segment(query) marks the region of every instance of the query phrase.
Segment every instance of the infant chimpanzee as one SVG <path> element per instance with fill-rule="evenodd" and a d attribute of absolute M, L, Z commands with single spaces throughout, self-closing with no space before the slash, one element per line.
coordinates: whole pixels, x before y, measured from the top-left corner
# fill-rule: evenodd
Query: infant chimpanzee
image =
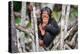
<path fill-rule="evenodd" d="M 51 16 L 52 12 L 50 8 L 46 7 L 45 7 L 41 9 L 40 20 L 38 23 L 38 29 L 39 41 L 39 45 L 42 47 L 48 47 L 53 40 L 60 31 L 60 29 L 56 21 L 54 20 L 56 19 L 51 18 Z"/>

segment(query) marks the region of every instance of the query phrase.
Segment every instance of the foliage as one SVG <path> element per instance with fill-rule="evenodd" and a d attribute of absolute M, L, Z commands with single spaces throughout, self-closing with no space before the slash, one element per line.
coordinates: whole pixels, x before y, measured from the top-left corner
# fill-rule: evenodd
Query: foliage
<path fill-rule="evenodd" d="M 14 6 L 14 11 L 15 11 L 19 12 L 21 9 L 21 2 L 19 1 L 14 1 L 13 4 L 14 4 L 13 8 Z"/>
<path fill-rule="evenodd" d="M 52 18 L 53 18 L 58 22 L 61 16 L 61 12 L 59 11 L 60 12 L 54 11 L 52 13 Z"/>
<path fill-rule="evenodd" d="M 19 24 L 21 22 L 21 18 L 20 17 L 16 17 L 16 22 L 15 20 L 16 24 Z"/>

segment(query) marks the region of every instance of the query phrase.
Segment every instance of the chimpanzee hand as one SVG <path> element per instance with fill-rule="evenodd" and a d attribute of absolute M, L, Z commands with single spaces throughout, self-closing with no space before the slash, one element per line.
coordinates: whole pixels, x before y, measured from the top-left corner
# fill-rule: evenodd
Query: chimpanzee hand
<path fill-rule="evenodd" d="M 39 28 L 41 32 L 41 35 L 44 36 L 45 34 L 45 29 L 44 28 L 45 24 L 41 25 L 40 23 Z"/>

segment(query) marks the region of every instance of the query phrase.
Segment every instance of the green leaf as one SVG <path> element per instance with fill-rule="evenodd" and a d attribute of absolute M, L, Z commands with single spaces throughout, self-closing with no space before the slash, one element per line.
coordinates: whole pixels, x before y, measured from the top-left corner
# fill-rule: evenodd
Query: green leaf
<path fill-rule="evenodd" d="M 31 27 L 31 23 L 29 22 L 26 27 L 29 28 Z"/>
<path fill-rule="evenodd" d="M 16 24 L 19 24 L 21 22 L 21 18 L 17 17 L 16 18 Z"/>
<path fill-rule="evenodd" d="M 61 17 L 61 12 L 60 11 L 58 12 L 54 11 L 53 13 L 52 11 L 52 18 L 53 18 L 57 21 L 59 21 L 60 15 Z"/>

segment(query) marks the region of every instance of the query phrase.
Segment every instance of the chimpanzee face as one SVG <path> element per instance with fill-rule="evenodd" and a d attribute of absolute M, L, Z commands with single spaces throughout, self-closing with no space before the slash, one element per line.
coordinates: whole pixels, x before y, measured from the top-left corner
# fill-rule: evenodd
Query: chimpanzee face
<path fill-rule="evenodd" d="M 42 15 L 42 19 L 43 23 L 47 24 L 49 20 L 49 16 L 47 11 L 43 11 Z"/>

